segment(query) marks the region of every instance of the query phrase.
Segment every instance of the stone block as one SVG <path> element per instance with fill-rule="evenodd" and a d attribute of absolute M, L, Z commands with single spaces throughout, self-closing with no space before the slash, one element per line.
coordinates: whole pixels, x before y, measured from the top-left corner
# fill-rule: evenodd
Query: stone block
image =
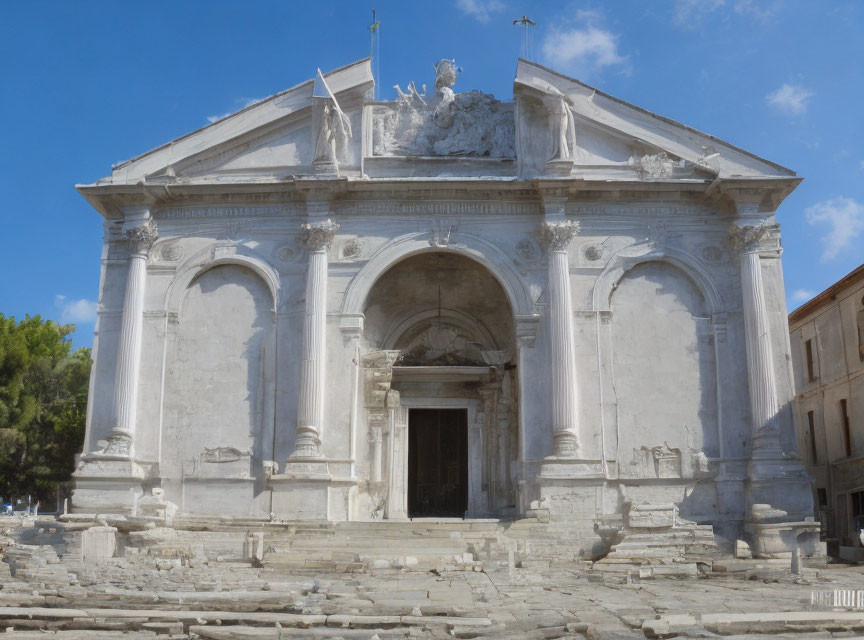
<path fill-rule="evenodd" d="M 99 562 L 114 557 L 116 550 L 117 552 L 116 528 L 107 526 L 96 526 L 83 531 L 81 535 L 81 542 L 82 560 L 85 562 Z"/>

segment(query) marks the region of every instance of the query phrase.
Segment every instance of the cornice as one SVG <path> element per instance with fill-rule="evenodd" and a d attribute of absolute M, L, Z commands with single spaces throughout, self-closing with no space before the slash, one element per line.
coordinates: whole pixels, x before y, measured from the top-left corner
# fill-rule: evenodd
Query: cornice
<path fill-rule="evenodd" d="M 346 210 L 357 202 L 357 208 L 371 212 L 389 202 L 388 207 L 403 207 L 408 215 L 423 214 L 434 202 L 453 209 L 455 203 L 487 204 L 500 203 L 513 210 L 528 214 L 551 198 L 566 203 L 568 214 L 577 214 L 581 206 L 599 206 L 605 203 L 620 205 L 680 206 L 684 204 L 701 207 L 732 215 L 744 212 L 774 211 L 782 201 L 800 182 L 801 178 L 739 178 L 687 181 L 676 180 L 632 181 L 587 180 L 576 177 L 522 180 L 514 178 L 343 178 L 330 179 L 294 177 L 274 182 L 189 183 L 177 184 L 121 184 L 99 183 L 75 187 L 106 219 L 123 218 L 122 208 L 131 205 L 146 205 L 155 211 L 188 207 L 246 207 L 270 205 L 302 208 L 309 201 L 331 201 L 335 210 Z M 424 203 L 423 212 L 416 208 L 417 203 Z"/>

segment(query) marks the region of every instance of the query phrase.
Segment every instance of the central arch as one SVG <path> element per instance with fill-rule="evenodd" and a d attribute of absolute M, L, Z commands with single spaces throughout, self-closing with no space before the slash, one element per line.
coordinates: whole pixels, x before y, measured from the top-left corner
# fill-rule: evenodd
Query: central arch
<path fill-rule="evenodd" d="M 535 305 L 529 290 L 514 267 L 511 258 L 502 250 L 494 244 L 479 236 L 457 232 L 452 232 L 446 245 L 436 245 L 428 232 L 409 234 L 396 238 L 385 244 L 373 253 L 366 264 L 348 285 L 343 296 L 342 315 L 361 315 L 370 290 L 384 273 L 400 261 L 420 253 L 429 252 L 443 252 L 459 254 L 472 259 L 486 268 L 506 293 L 513 313 L 525 316 L 535 314 Z"/>
<path fill-rule="evenodd" d="M 369 442 L 367 456 L 370 483 L 371 503 L 386 501 L 385 518 L 502 516 L 516 509 L 515 483 L 511 475 L 512 462 L 518 459 L 517 363 L 516 359 L 514 302 L 527 306 L 527 291 L 522 295 L 520 282 L 498 277 L 482 261 L 463 246 L 436 247 L 415 238 L 401 244 L 400 258 L 383 269 L 373 264 L 374 282 L 355 286 L 355 295 L 365 289 L 361 306 L 349 299 L 343 309 L 365 317 L 360 346 L 364 359 L 375 362 L 373 373 L 367 373 L 366 408 Z M 388 385 L 385 397 L 377 393 Z M 384 360 L 374 354 L 389 354 Z M 381 361 L 388 362 L 382 372 Z"/>

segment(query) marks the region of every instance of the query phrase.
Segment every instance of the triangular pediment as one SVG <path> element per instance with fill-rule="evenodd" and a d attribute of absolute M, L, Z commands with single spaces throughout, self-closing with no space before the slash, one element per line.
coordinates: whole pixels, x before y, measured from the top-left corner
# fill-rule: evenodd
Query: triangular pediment
<path fill-rule="evenodd" d="M 541 163 L 548 161 L 540 146 L 547 136 L 549 111 L 543 100 L 548 96 L 563 95 L 573 116 L 575 150 L 572 154 L 573 172 L 600 172 L 603 168 L 630 167 L 643 177 L 662 177 L 712 175 L 716 177 L 787 177 L 796 175 L 793 171 L 764 159 L 717 138 L 670 119 L 655 114 L 535 63 L 519 59 L 513 93 L 524 107 L 521 125 L 526 139 L 535 141 L 535 166 L 542 173 Z"/>
<path fill-rule="evenodd" d="M 216 122 L 133 159 L 115 166 L 111 177 L 104 182 L 124 183 L 196 180 L 203 177 L 248 176 L 281 174 L 302 174 L 311 172 L 316 136 L 316 113 L 315 78 L 298 85 L 249 106 Z M 328 85 L 352 122 L 356 121 L 359 131 L 364 97 L 373 84 L 370 61 L 365 59 L 324 74 Z M 346 149 L 346 168 L 359 167 L 360 148 L 358 135 L 353 148 Z"/>
<path fill-rule="evenodd" d="M 99 181 L 97 185 L 110 185 L 256 182 L 335 173 L 348 178 L 534 178 L 547 176 L 619 181 L 693 180 L 703 182 L 723 178 L 790 178 L 795 173 L 710 135 L 632 105 L 535 63 L 519 59 L 512 103 L 478 91 L 456 92 L 456 67 L 443 88 L 426 90 L 427 86 L 439 86 L 438 77 L 418 89 L 413 82 L 392 101 L 372 101 L 370 89 L 375 85 L 369 58 L 323 74 L 245 108 L 210 125 L 114 167 L 111 177 Z"/>

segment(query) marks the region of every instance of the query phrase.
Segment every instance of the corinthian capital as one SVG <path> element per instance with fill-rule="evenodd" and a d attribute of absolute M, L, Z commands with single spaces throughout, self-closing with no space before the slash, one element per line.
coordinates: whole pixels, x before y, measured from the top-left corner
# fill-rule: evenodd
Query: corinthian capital
<path fill-rule="evenodd" d="M 146 254 L 150 249 L 158 237 L 158 229 L 155 222 L 149 219 L 138 226 L 124 228 L 123 233 L 129 244 L 131 253 L 142 253 Z"/>
<path fill-rule="evenodd" d="M 757 226 L 748 225 L 744 226 L 730 225 L 728 232 L 730 242 L 733 248 L 742 253 L 757 251 L 761 249 L 761 244 L 763 240 L 770 237 L 772 232 L 776 232 L 780 225 L 767 225 L 763 223 Z"/>
<path fill-rule="evenodd" d="M 541 231 L 541 239 L 550 252 L 565 251 L 573 237 L 580 231 L 580 223 L 576 221 L 559 221 L 557 222 L 544 222 Z"/>
<path fill-rule="evenodd" d="M 302 226 L 301 241 L 303 245 L 312 251 L 318 251 L 329 247 L 335 232 L 340 226 L 328 219 L 326 221 L 314 223 L 304 223 Z"/>

